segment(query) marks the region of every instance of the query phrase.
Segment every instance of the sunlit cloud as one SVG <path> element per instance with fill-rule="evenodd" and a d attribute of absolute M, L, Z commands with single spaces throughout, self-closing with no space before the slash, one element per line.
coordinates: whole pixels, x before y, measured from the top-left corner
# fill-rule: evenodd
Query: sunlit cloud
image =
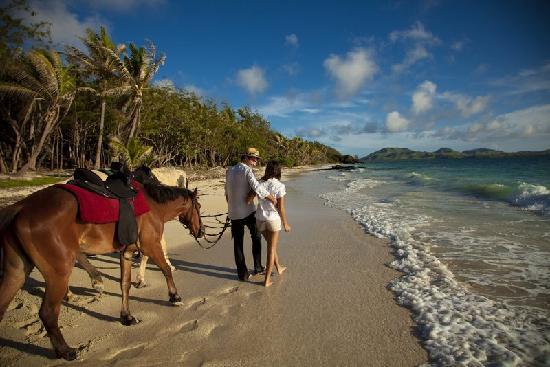
<path fill-rule="evenodd" d="M 550 104 L 535 106 L 503 114 L 487 121 L 476 122 L 466 125 L 458 127 L 446 127 L 433 132 L 431 136 L 440 138 L 470 141 L 479 141 L 483 142 L 489 140 L 500 139 L 544 137 L 547 142 L 550 137 Z"/>
<path fill-rule="evenodd" d="M 406 130 L 409 124 L 409 122 L 407 119 L 400 115 L 400 113 L 396 111 L 391 111 L 393 112 L 388 113 L 386 117 L 385 126 L 387 131 L 392 133 Z"/>
<path fill-rule="evenodd" d="M 417 22 L 412 25 L 410 29 L 402 31 L 394 31 L 389 34 L 389 37 L 392 42 L 396 42 L 400 40 L 411 40 L 415 42 L 419 42 L 429 44 L 438 44 L 442 42 L 430 32 L 426 30 L 421 22 Z"/>
<path fill-rule="evenodd" d="M 522 70 L 515 75 L 509 76 L 494 80 L 490 84 L 494 86 L 505 88 L 508 94 L 521 94 L 545 91 L 550 91 L 550 62 L 547 62 L 538 68 L 526 69 Z"/>
<path fill-rule="evenodd" d="M 416 90 L 413 94 L 412 99 L 413 104 L 412 109 L 415 114 L 423 113 L 431 109 L 433 105 L 433 100 L 435 96 L 437 85 L 430 81 L 425 81 L 420 85 L 418 86 Z"/>
<path fill-rule="evenodd" d="M 266 90 L 268 86 L 268 83 L 265 77 L 265 73 L 263 69 L 257 66 L 253 66 L 246 69 L 242 69 L 237 72 L 237 83 L 249 93 L 253 95 L 260 93 Z"/>
<path fill-rule="evenodd" d="M 442 97 L 454 103 L 456 107 L 461 113 L 464 117 L 468 117 L 479 113 L 485 110 L 490 100 L 490 96 L 484 96 L 470 97 L 462 94 L 450 92 L 446 92 L 442 94 Z"/>
<path fill-rule="evenodd" d="M 294 47 L 299 47 L 299 40 L 296 34 L 290 34 L 285 37 L 285 45 L 288 45 Z"/>
<path fill-rule="evenodd" d="M 72 45 L 78 47 L 83 46 L 79 38 L 84 36 L 86 28 L 98 29 L 101 24 L 105 24 L 105 22 L 99 15 L 95 15 L 86 17 L 79 17 L 76 12 L 71 11 L 65 1 L 60 0 L 40 1 L 35 0 L 30 3 L 32 9 L 36 11 L 36 15 L 32 19 L 37 22 L 43 21 L 51 23 L 51 36 L 53 44 L 62 45 Z"/>
<path fill-rule="evenodd" d="M 371 80 L 378 71 L 378 67 L 372 55 L 372 51 L 362 48 L 357 48 L 347 53 L 345 58 L 332 54 L 324 62 L 324 66 L 332 78 L 336 80 L 337 86 L 337 93 L 341 98 L 350 97 L 358 92 L 367 80 Z"/>

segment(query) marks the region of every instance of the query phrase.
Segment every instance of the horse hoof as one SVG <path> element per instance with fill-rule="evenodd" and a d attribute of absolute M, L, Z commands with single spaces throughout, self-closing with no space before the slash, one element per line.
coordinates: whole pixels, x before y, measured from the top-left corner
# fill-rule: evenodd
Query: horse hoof
<path fill-rule="evenodd" d="M 56 351 L 56 354 L 57 358 L 62 358 L 69 361 L 75 360 L 78 356 L 78 354 L 77 349 L 72 348 L 68 348 L 68 349 L 66 352 Z"/>
<path fill-rule="evenodd" d="M 103 282 L 92 282 L 92 287 L 101 294 L 104 290 L 104 286 Z"/>
<path fill-rule="evenodd" d="M 174 295 L 170 296 L 169 302 L 174 306 L 182 306 L 183 304 L 182 300 L 180 296 L 176 294 L 177 295 Z"/>
<path fill-rule="evenodd" d="M 127 315 L 129 316 L 121 316 L 121 323 L 126 326 L 130 326 L 138 324 L 141 321 L 131 315 Z"/>
<path fill-rule="evenodd" d="M 134 285 L 134 287 L 139 289 L 140 288 L 144 288 L 148 286 L 148 284 L 144 281 L 141 280 L 137 282 Z"/>

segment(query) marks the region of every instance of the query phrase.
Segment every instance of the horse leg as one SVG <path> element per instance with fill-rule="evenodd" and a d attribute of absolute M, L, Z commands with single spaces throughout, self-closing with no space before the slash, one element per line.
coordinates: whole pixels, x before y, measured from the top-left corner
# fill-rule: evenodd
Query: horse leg
<path fill-rule="evenodd" d="M 100 273 L 95 266 L 92 265 L 85 254 L 79 252 L 76 257 L 81 267 L 87 272 L 90 277 L 91 285 L 95 290 L 102 294 L 104 287 L 103 281 Z"/>
<path fill-rule="evenodd" d="M 16 294 L 23 286 L 26 278 L 30 273 L 33 267 L 26 256 L 22 253 L 20 248 L 14 245 L 14 241 L 9 243 L 4 237 L 3 256 L 3 276 L 0 285 L 0 321 L 1 321 L 9 305 Z"/>
<path fill-rule="evenodd" d="M 128 326 L 139 323 L 139 321 L 131 315 L 129 308 L 129 292 L 131 284 L 131 279 L 132 251 L 125 251 L 120 254 L 121 274 L 121 280 L 122 302 L 120 315 L 121 323 L 124 325 Z"/>
<path fill-rule="evenodd" d="M 73 360 L 77 358 L 77 350 L 68 346 L 58 326 L 58 320 L 60 311 L 61 303 L 67 291 L 70 274 L 70 269 L 64 269 L 67 271 L 61 272 L 52 271 L 45 275 L 46 286 L 45 293 L 39 313 L 40 318 L 46 330 L 56 354 L 57 358 L 63 358 L 67 360 Z"/>
<path fill-rule="evenodd" d="M 150 253 L 150 257 L 152 260 L 161 270 L 166 279 L 168 289 L 169 293 L 169 302 L 175 305 L 181 305 L 182 301 L 181 297 L 177 294 L 177 290 L 174 283 L 170 266 L 166 262 L 164 256 L 160 247 L 154 247 Z"/>
<path fill-rule="evenodd" d="M 147 284 L 145 280 L 145 275 L 146 265 L 149 257 L 143 254 L 142 253 L 138 274 L 136 279 L 136 283 L 135 287 L 138 288 L 142 288 L 147 286 Z"/>
<path fill-rule="evenodd" d="M 165 259 L 166 262 L 170 268 L 172 272 L 176 270 L 176 269 L 171 263 L 168 257 L 167 252 L 167 243 L 163 234 L 161 238 L 161 245 L 162 249 Z"/>

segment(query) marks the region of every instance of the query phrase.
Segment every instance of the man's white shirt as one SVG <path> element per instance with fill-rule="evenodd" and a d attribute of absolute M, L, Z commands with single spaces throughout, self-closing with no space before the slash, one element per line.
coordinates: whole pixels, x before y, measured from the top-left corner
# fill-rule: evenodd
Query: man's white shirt
<path fill-rule="evenodd" d="M 228 199 L 228 215 L 231 220 L 236 220 L 245 218 L 256 210 L 254 203 L 248 204 L 246 200 L 248 194 L 251 189 L 255 191 L 261 200 L 270 194 L 264 187 L 262 187 L 249 166 L 241 162 L 236 165 L 229 168 L 226 173 L 225 192 Z"/>

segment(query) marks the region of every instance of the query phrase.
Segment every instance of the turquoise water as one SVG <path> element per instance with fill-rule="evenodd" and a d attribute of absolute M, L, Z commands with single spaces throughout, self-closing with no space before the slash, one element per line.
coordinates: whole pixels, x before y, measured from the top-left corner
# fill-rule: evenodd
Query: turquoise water
<path fill-rule="evenodd" d="M 338 184 L 339 190 L 321 195 L 328 204 L 346 210 L 371 234 L 389 239 L 396 259 L 390 265 L 406 274 L 391 284 L 398 302 L 412 309 L 416 321 L 421 327 L 425 345 L 436 365 L 448 365 L 543 366 L 550 365 L 550 207 L 550 158 L 514 158 L 510 159 L 483 159 L 408 161 L 360 164 L 353 171 L 330 171 L 321 175 Z"/>

